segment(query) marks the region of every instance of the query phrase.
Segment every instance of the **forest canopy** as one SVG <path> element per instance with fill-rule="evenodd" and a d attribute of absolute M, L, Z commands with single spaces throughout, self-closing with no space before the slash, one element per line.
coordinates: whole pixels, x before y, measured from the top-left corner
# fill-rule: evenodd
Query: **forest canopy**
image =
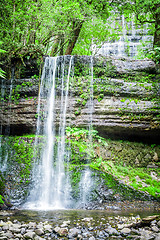
<path fill-rule="evenodd" d="M 39 0 L 3 0 L 0 6 L 0 39 L 2 42 L 1 47 L 4 51 L 1 56 L 5 56 L 5 60 L 9 62 L 12 59 L 21 58 L 36 58 L 47 54 L 51 56 L 76 54 L 83 55 L 90 55 L 91 53 L 93 44 L 100 46 L 106 41 L 112 41 L 117 39 L 122 27 L 120 25 L 113 28 L 113 23 L 117 18 L 123 14 L 127 19 L 133 19 L 133 14 L 137 24 L 150 23 L 150 32 L 154 37 L 154 47 L 160 47 L 160 0 L 135 0 L 131 1 L 125 0 L 113 0 L 109 1 L 103 0 Z"/>

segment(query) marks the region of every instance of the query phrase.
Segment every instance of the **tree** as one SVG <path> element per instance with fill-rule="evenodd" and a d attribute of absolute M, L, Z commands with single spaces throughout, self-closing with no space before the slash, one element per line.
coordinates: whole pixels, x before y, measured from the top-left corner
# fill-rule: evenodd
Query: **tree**
<path fill-rule="evenodd" d="M 5 73 L 0 67 L 0 78 L 5 78 Z M 1 49 L 0 48 L 0 53 L 5 53 L 5 51 Z M 2 43 L 3 42 L 0 42 L 0 46 Z"/>
<path fill-rule="evenodd" d="M 62 54 L 71 54 L 74 49 L 83 27 L 86 27 L 92 23 L 99 20 L 101 25 L 105 26 L 106 20 L 110 14 L 108 1 L 104 0 L 74 0 L 76 1 L 68 0 L 28 0 L 24 1 L 20 0 L 4 0 L 0 7 L 1 16 L 0 21 L 0 38 L 3 39 L 3 47 L 6 51 L 8 60 L 15 58 L 20 58 L 23 60 L 24 57 L 34 57 L 41 56 L 49 50 L 51 51 L 51 55 L 53 56 L 59 53 Z M 97 28 L 99 26 L 99 32 L 103 28 L 97 24 Z M 102 34 L 97 34 L 96 38 Z"/>

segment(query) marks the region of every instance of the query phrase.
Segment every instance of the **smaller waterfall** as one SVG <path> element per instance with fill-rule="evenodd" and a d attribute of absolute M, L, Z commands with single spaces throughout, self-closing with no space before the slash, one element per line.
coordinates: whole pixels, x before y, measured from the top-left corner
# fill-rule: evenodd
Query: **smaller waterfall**
<path fill-rule="evenodd" d="M 7 85 L 6 80 L 2 79 L 1 90 L 1 100 L 3 105 L 4 101 L 4 100 L 7 95 L 9 98 L 8 104 L 9 114 L 8 118 L 6 119 L 7 125 L 6 124 L 4 131 L 2 125 L 0 127 L 0 168 L 1 172 L 3 172 L 7 170 L 8 153 L 7 148 L 7 144 L 5 143 L 5 139 L 2 137 L 3 131 L 5 135 L 8 136 L 10 135 L 10 119 L 11 111 L 12 93 L 13 88 L 14 74 L 14 67 L 12 67 L 10 83 L 9 87 Z M 2 153 L 2 144 L 4 149 L 5 154 Z M 7 92 L 7 87 L 8 87 L 8 91 Z"/>
<path fill-rule="evenodd" d="M 89 154 L 90 156 L 92 152 L 93 150 L 92 135 L 93 125 L 92 120 L 93 122 L 93 110 L 94 106 L 93 99 L 93 58 L 91 55 L 90 60 L 90 77 L 89 75 L 90 81 L 89 94 L 88 109 L 88 113 L 89 117 L 88 126 L 89 133 L 88 140 Z M 85 203 L 86 205 L 89 199 L 88 198 L 88 197 L 90 194 L 93 182 L 92 184 L 92 182 L 91 171 L 87 165 L 84 170 L 82 174 L 81 180 L 79 184 L 80 190 L 80 195 L 81 201 L 80 205 L 84 207 L 85 207 Z M 88 163 L 90 163 L 90 157 L 89 155 L 88 157 Z"/>
<path fill-rule="evenodd" d="M 25 208 L 44 209 L 61 209 L 65 207 L 70 203 L 70 199 L 68 199 L 70 188 L 68 178 L 68 174 L 65 170 L 65 163 L 67 160 L 68 155 L 66 151 L 65 141 L 66 114 L 68 105 L 69 83 L 72 67 L 73 57 L 66 56 L 62 57 L 46 58 L 44 68 L 42 75 L 38 104 L 37 137 L 35 141 L 35 145 L 39 144 L 38 143 L 39 134 L 42 134 L 44 137 L 45 145 L 43 149 L 40 154 L 40 159 L 35 159 L 33 174 L 34 183 L 34 187 L 32 189 L 27 201 L 24 206 Z M 56 139 L 56 121 L 59 116 L 59 124 L 58 136 Z M 59 115 L 56 111 L 56 107 L 57 107 L 60 102 L 60 111 Z"/>
<path fill-rule="evenodd" d="M 135 58 L 139 57 L 139 54 L 143 55 L 143 53 L 147 48 L 150 49 L 152 48 L 153 38 L 153 36 L 149 35 L 147 24 L 146 24 L 142 27 L 135 27 L 135 17 L 133 14 L 130 18 L 130 22 L 129 20 L 128 22 L 122 14 L 121 18 L 116 20 L 116 24 L 118 22 L 121 26 L 121 31 L 119 31 L 119 38 L 118 40 L 105 42 L 102 47 L 98 50 L 97 49 L 95 45 L 94 50 L 94 54 L 99 55 L 107 56 L 124 57 L 128 57 Z M 115 26 L 113 26 L 113 29 L 115 29 Z"/>
<path fill-rule="evenodd" d="M 8 106 L 9 110 L 8 113 L 9 117 L 7 119 L 7 125 L 5 129 L 5 135 L 8 135 L 9 137 L 10 133 L 10 116 L 12 113 L 11 108 L 12 98 L 13 84 L 14 79 L 15 71 L 14 67 L 12 67 L 11 72 L 11 76 L 9 88 L 9 97 Z"/>

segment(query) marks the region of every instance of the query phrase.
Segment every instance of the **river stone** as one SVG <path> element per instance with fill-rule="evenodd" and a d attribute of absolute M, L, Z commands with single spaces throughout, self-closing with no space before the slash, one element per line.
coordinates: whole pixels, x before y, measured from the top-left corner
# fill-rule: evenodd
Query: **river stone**
<path fill-rule="evenodd" d="M 151 227 L 152 231 L 157 232 L 159 232 L 159 228 L 157 226 L 153 226 Z"/>
<path fill-rule="evenodd" d="M 32 239 L 36 236 L 35 232 L 30 232 L 32 231 L 25 233 L 24 236 L 25 239 Z"/>
<path fill-rule="evenodd" d="M 89 218 L 83 218 L 82 221 L 84 221 L 88 222 L 94 219 L 91 217 Z"/>
<path fill-rule="evenodd" d="M 90 240 L 95 240 L 95 237 L 93 236 L 88 239 Z"/>
<path fill-rule="evenodd" d="M 36 228 L 36 223 L 34 222 L 29 222 L 28 225 L 29 228 Z"/>
<path fill-rule="evenodd" d="M 67 236 L 68 234 L 68 229 L 66 228 L 60 228 L 60 231 L 57 233 L 61 236 Z"/>
<path fill-rule="evenodd" d="M 44 230 L 47 232 L 52 232 L 52 228 L 51 225 L 47 224 L 48 225 L 44 225 Z"/>
<path fill-rule="evenodd" d="M 66 228 L 61 228 L 57 226 L 57 227 L 54 228 L 54 232 L 55 232 L 60 236 L 67 236 L 68 232 L 68 229 Z"/>
<path fill-rule="evenodd" d="M 77 239 L 78 240 L 82 240 L 83 239 L 82 235 L 78 234 Z"/>
<path fill-rule="evenodd" d="M 21 233 L 22 235 L 26 232 L 26 228 L 21 228 Z"/>
<path fill-rule="evenodd" d="M 15 234 L 13 235 L 19 239 L 22 239 L 24 237 L 20 234 Z"/>
<path fill-rule="evenodd" d="M 8 240 L 8 237 L 4 236 L 0 236 L 0 240 Z"/>
<path fill-rule="evenodd" d="M 76 228 L 73 228 L 69 230 L 69 236 L 73 237 L 77 237 L 79 233 L 80 234 L 81 234 L 81 230 Z"/>
<path fill-rule="evenodd" d="M 145 230 L 143 229 L 140 231 L 141 237 L 140 239 L 143 240 L 150 240 L 154 239 L 154 236 L 153 236 L 151 231 Z"/>
<path fill-rule="evenodd" d="M 113 229 L 110 225 L 107 229 L 104 230 L 110 235 L 119 235 L 118 231 L 114 228 Z"/>
<path fill-rule="evenodd" d="M 44 231 L 41 229 L 36 229 L 35 232 L 38 236 L 40 236 L 44 234 Z"/>
<path fill-rule="evenodd" d="M 43 240 L 45 239 L 39 236 L 37 236 L 33 239 L 36 240 Z"/>
<path fill-rule="evenodd" d="M 9 227 L 9 230 L 14 233 L 20 233 L 21 231 L 21 229 L 20 228 L 16 228 L 12 226 L 13 227 Z"/>
<path fill-rule="evenodd" d="M 63 228 L 68 226 L 68 224 L 69 226 L 71 222 L 68 220 L 69 221 L 64 221 L 61 226 Z"/>
<path fill-rule="evenodd" d="M 131 230 L 128 228 L 123 228 L 121 231 L 122 234 L 127 235 L 125 234 L 130 234 Z"/>
<path fill-rule="evenodd" d="M 13 234 L 9 231 L 8 230 L 5 234 L 5 236 L 9 237 L 7 238 L 9 239 L 13 237 Z"/>
<path fill-rule="evenodd" d="M 9 239 L 15 236 L 9 231 L 5 232 L 3 232 L 2 236 L 8 237 L 8 239 Z M 0 232 L 0 234 L 1 234 L 1 233 Z"/>
<path fill-rule="evenodd" d="M 160 228 L 160 221 L 158 221 L 157 224 Z"/>
<path fill-rule="evenodd" d="M 92 236 L 90 233 L 91 232 L 86 231 L 88 232 L 84 232 L 82 233 L 83 237 L 88 239 L 88 238 Z"/>
<path fill-rule="evenodd" d="M 158 221 L 154 220 L 151 222 L 151 225 L 155 225 L 157 222 Z"/>
<path fill-rule="evenodd" d="M 160 240 L 160 234 L 159 232 L 155 238 L 155 240 Z"/>
<path fill-rule="evenodd" d="M 2 229 L 5 231 L 9 229 L 9 225 L 7 224 L 3 226 L 2 225 Z"/>
<path fill-rule="evenodd" d="M 60 227 L 56 226 L 58 227 L 56 227 L 53 229 L 55 233 L 58 233 L 60 231 Z"/>
<path fill-rule="evenodd" d="M 125 226 L 125 224 L 117 224 L 118 229 L 120 230 L 124 228 Z"/>

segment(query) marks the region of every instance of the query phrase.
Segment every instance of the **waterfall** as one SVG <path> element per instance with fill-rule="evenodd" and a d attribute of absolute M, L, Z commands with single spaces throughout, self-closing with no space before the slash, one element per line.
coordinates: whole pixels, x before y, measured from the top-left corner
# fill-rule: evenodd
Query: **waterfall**
<path fill-rule="evenodd" d="M 68 104 L 69 84 L 72 68 L 73 57 L 67 56 L 62 57 L 51 57 L 46 58 L 41 80 L 40 90 L 39 94 L 37 111 L 38 115 L 37 124 L 37 136 L 35 142 L 35 153 L 36 151 L 36 145 L 38 145 L 39 139 L 39 134 L 42 134 L 44 139 L 45 145 L 40 153 L 40 159 L 36 159 L 36 153 L 35 156 L 35 160 L 34 164 L 33 175 L 34 185 L 31 191 L 26 203 L 24 205 L 25 208 L 38 209 L 61 209 L 69 206 L 70 200 L 68 196 L 70 196 L 67 191 L 70 191 L 70 188 L 68 178 L 68 174 L 65 170 L 65 162 L 69 153 L 66 152 L 65 141 L 66 115 Z M 59 122 L 58 138 L 56 138 L 56 121 L 59 116 Z M 56 112 L 59 99 L 60 94 L 60 112 L 59 114 Z"/>
<path fill-rule="evenodd" d="M 90 155 L 93 150 L 92 135 L 93 126 L 92 122 L 93 118 L 93 110 L 94 106 L 93 101 L 93 58 L 91 55 L 90 60 L 90 82 L 89 93 L 88 110 L 89 119 L 88 123 L 89 137 L 88 135 L 89 149 L 89 154 Z M 87 167 L 86 166 L 82 175 L 81 180 L 79 185 L 80 189 L 81 201 L 80 205 L 84 208 L 88 201 L 89 200 L 88 197 L 89 196 L 91 191 L 92 185 L 91 171 L 88 166 Z M 90 163 L 90 156 L 89 156 L 88 157 L 88 163 Z"/>
<path fill-rule="evenodd" d="M 123 14 L 121 17 L 114 22 L 116 24 L 117 22 L 120 26 L 121 24 L 121 29 L 118 34 L 119 38 L 118 40 L 111 41 L 107 41 L 103 44 L 101 48 L 99 49 L 98 50 L 96 46 L 94 46 L 94 54 L 98 55 L 107 56 L 124 57 L 139 58 L 139 53 L 141 56 L 142 59 L 143 57 L 142 52 L 146 50 L 148 47 L 148 49 L 152 49 L 153 41 L 153 36 L 149 35 L 150 34 L 147 26 L 148 23 L 144 24 L 143 28 L 135 25 L 135 17 L 134 15 L 130 16 L 130 21 L 127 21 L 124 16 Z M 113 29 L 117 29 L 114 26 Z"/>
<path fill-rule="evenodd" d="M 2 137 L 3 131 L 5 135 L 8 136 L 10 135 L 10 120 L 11 112 L 12 94 L 13 87 L 14 75 L 14 67 L 12 67 L 11 72 L 11 77 L 9 86 L 8 90 L 7 87 L 6 80 L 2 79 L 1 90 L 1 101 L 2 105 L 4 104 L 5 96 L 6 95 L 8 95 L 8 107 L 9 111 L 8 118 L 6 120 L 7 124 L 4 129 L 4 131 L 2 125 L 0 125 L 0 170 L 1 172 L 5 172 L 7 169 L 8 154 L 6 141 L 4 137 Z M 3 146 L 5 150 L 5 154 L 2 153 L 2 146 Z"/>

